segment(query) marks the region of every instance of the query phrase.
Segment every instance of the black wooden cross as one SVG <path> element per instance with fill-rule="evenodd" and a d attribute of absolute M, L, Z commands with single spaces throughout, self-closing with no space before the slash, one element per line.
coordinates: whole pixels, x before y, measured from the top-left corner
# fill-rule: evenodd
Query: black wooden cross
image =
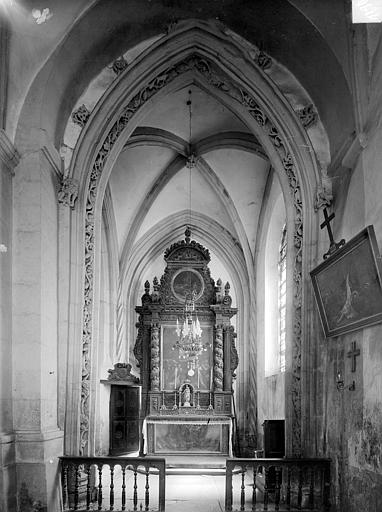
<path fill-rule="evenodd" d="M 328 232 L 330 242 L 331 246 L 334 242 L 335 243 L 330 223 L 335 217 L 335 215 L 333 212 L 332 214 L 328 216 L 327 208 L 323 208 L 324 219 L 325 219 L 323 223 L 321 223 L 320 228 L 323 229 L 326 227 Z"/>
<path fill-rule="evenodd" d="M 360 349 L 357 349 L 356 346 L 356 341 L 353 341 L 351 350 L 347 353 L 347 357 L 352 358 L 352 366 L 351 371 L 354 372 L 356 371 L 356 357 L 360 355 Z"/>
<path fill-rule="evenodd" d="M 333 254 L 341 247 L 345 244 L 345 240 L 343 239 L 338 243 L 336 243 L 334 239 L 333 234 L 330 223 L 335 217 L 334 213 L 328 215 L 327 207 L 323 209 L 324 219 L 325 219 L 323 223 L 321 223 L 320 228 L 323 229 L 326 227 L 327 229 L 330 242 L 330 246 L 328 252 L 324 254 L 324 259 L 325 259 Z"/>

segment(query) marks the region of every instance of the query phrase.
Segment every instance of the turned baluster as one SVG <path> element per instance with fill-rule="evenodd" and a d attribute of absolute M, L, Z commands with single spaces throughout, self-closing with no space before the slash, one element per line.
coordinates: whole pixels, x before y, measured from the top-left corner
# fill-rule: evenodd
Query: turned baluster
<path fill-rule="evenodd" d="M 287 510 L 289 511 L 291 508 L 291 469 L 289 466 L 287 469 L 287 485 L 286 498 L 286 502 Z"/>
<path fill-rule="evenodd" d="M 149 469 L 150 468 L 146 467 L 146 476 L 145 495 L 145 511 L 148 511 L 149 509 L 149 499 L 150 501 L 149 492 Z"/>
<path fill-rule="evenodd" d="M 301 510 L 302 506 L 302 493 L 303 473 L 303 469 L 301 466 L 298 471 L 298 488 L 297 505 L 297 509 L 300 510 Z"/>
<path fill-rule="evenodd" d="M 281 479 L 280 477 L 281 473 L 281 469 L 280 467 L 276 467 L 275 470 L 275 511 L 279 511 L 280 497 L 280 491 Z"/>
<path fill-rule="evenodd" d="M 76 466 L 78 467 L 75 467 L 75 480 L 74 499 L 74 510 L 78 510 L 79 496 L 79 482 L 80 470 L 80 466 Z"/>
<path fill-rule="evenodd" d="M 241 484 L 241 502 L 240 511 L 244 511 L 245 509 L 245 469 L 246 468 L 242 469 Z"/>
<path fill-rule="evenodd" d="M 102 469 L 102 464 L 99 464 L 98 467 L 99 480 L 98 491 L 98 510 L 102 510 Z"/>
<path fill-rule="evenodd" d="M 62 484 L 63 490 L 63 507 L 65 511 L 66 505 L 68 505 L 69 507 L 68 490 L 68 467 L 64 462 L 63 467 L 63 480 Z"/>
<path fill-rule="evenodd" d="M 311 468 L 310 473 L 310 479 L 309 498 L 309 508 L 313 510 L 314 508 L 314 468 Z"/>
<path fill-rule="evenodd" d="M 252 511 L 255 511 L 256 509 L 256 477 L 258 469 L 258 466 L 254 466 L 253 469 L 253 483 L 252 502 Z"/>
<path fill-rule="evenodd" d="M 124 465 L 122 468 L 122 496 L 121 501 L 122 507 L 122 511 L 125 511 L 126 507 L 126 485 L 125 478 L 126 468 Z"/>
<path fill-rule="evenodd" d="M 264 489 L 263 506 L 263 510 L 266 511 L 268 510 L 269 493 L 268 488 L 268 477 L 269 469 L 270 468 L 266 467 L 264 469 Z"/>
<path fill-rule="evenodd" d="M 114 509 L 114 466 L 110 466 L 110 507 L 110 511 L 113 511 Z"/>
<path fill-rule="evenodd" d="M 137 509 L 138 498 L 137 489 L 137 470 L 135 467 L 134 472 L 134 483 L 133 490 L 134 488 L 133 495 L 133 499 L 134 511 L 138 510 Z"/>
<path fill-rule="evenodd" d="M 86 468 L 87 478 L 86 497 L 86 509 L 87 511 L 90 510 L 91 496 L 91 488 L 90 481 L 91 465 L 87 463 Z"/>

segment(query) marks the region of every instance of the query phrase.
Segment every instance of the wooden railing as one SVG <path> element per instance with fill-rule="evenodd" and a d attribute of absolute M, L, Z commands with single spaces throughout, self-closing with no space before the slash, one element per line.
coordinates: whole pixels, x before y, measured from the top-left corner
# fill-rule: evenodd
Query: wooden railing
<path fill-rule="evenodd" d="M 296 510 L 305 511 L 330 511 L 330 459 L 294 459 L 290 458 L 276 459 L 263 458 L 249 459 L 241 459 L 235 458 L 226 460 L 226 483 L 225 512 L 238 511 L 291 511 Z M 250 492 L 245 491 L 250 488 Z"/>
<path fill-rule="evenodd" d="M 165 511 L 165 459 L 146 457 L 141 458 L 119 457 L 60 457 L 61 463 L 63 511 L 71 511 L 108 510 L 113 511 L 140 510 L 148 511 L 156 510 L 160 512 Z"/>

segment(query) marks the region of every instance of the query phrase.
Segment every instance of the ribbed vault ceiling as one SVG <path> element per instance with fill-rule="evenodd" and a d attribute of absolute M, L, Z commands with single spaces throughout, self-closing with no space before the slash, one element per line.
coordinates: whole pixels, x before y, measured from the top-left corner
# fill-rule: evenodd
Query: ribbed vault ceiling
<path fill-rule="evenodd" d="M 188 209 L 191 224 L 193 217 L 199 214 L 216 222 L 242 245 L 247 245 L 253 252 L 255 245 L 258 219 L 269 169 L 269 163 L 257 141 L 238 117 L 206 92 L 194 84 L 190 84 L 156 102 L 140 126 L 136 129 L 115 163 L 109 183 L 115 218 L 119 253 L 122 258 L 129 258 L 133 252 L 133 248 L 147 233 L 156 224 L 171 216 L 176 224 L 176 214 Z M 199 160 L 196 166 L 190 171 L 186 166 L 185 156 L 190 142 Z M 190 141 L 190 118 L 187 104 L 190 89 L 192 103 L 191 136 Z"/>

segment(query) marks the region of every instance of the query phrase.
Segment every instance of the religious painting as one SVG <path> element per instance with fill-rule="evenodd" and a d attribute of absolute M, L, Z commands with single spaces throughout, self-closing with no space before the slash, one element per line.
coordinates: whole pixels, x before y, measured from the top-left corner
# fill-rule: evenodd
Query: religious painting
<path fill-rule="evenodd" d="M 180 270 L 174 274 L 172 281 L 171 287 L 173 292 L 175 296 L 179 301 L 183 302 L 187 299 L 191 299 L 198 300 L 202 296 L 204 289 L 204 283 L 202 277 L 199 272 L 191 268 L 180 269 Z"/>
<path fill-rule="evenodd" d="M 162 364 L 161 379 L 162 377 L 161 389 L 166 390 L 177 390 L 184 382 L 190 382 L 193 386 L 195 390 L 208 391 L 212 389 L 212 345 L 213 335 L 211 326 L 201 323 L 202 333 L 202 342 L 205 348 L 198 357 L 198 363 L 196 369 L 190 372 L 187 360 L 179 358 L 179 353 L 178 349 L 174 348 L 177 340 L 176 328 L 175 325 L 163 325 L 161 334 L 162 346 Z"/>
<path fill-rule="evenodd" d="M 321 320 L 326 337 L 337 336 L 370 325 L 381 322 L 382 318 L 381 257 L 379 253 L 373 226 L 368 226 L 361 232 L 310 273 Z"/>

